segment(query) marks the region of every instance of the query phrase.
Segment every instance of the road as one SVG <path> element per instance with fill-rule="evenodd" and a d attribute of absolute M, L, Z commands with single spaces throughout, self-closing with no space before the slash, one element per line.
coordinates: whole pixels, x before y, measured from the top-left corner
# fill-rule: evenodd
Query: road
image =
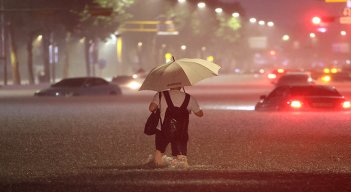
<path fill-rule="evenodd" d="M 253 106 L 260 95 L 268 93 L 273 87 L 258 77 L 238 77 L 224 76 L 218 79 L 204 82 L 195 87 L 187 88 L 199 101 L 205 112 L 205 116 L 201 119 L 192 115 L 190 121 L 190 138 L 188 147 L 190 170 L 150 169 L 142 165 L 154 150 L 153 137 L 143 135 L 143 126 L 148 114 L 147 108 L 153 92 L 139 92 L 125 91 L 125 95 L 113 97 L 36 98 L 31 96 L 33 89 L 23 89 L 19 90 L 9 88 L 0 92 L 0 147 L 0 191 L 187 191 L 191 190 L 196 191 L 351 191 L 351 133 L 350 112 L 269 113 L 253 111 Z M 348 84 L 341 84 L 340 89 L 347 97 L 351 96 Z"/>

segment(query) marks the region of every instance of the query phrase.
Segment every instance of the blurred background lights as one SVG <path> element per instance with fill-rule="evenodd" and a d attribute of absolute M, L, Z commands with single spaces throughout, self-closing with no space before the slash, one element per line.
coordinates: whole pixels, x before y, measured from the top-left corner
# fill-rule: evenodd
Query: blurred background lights
<path fill-rule="evenodd" d="M 271 21 L 270 20 L 267 24 L 267 26 L 272 27 L 274 26 L 274 23 Z"/>
<path fill-rule="evenodd" d="M 178 0 L 178 3 L 185 3 L 187 1 L 185 0 Z"/>
<path fill-rule="evenodd" d="M 347 35 L 347 32 L 346 31 L 342 31 L 341 30 L 340 35 L 345 36 Z"/>
<path fill-rule="evenodd" d="M 200 2 L 197 4 L 198 8 L 205 8 L 206 6 L 207 5 L 203 2 Z"/>
<path fill-rule="evenodd" d="M 186 45 L 182 45 L 181 48 L 181 50 L 186 50 L 187 48 L 187 46 Z"/>
<path fill-rule="evenodd" d="M 316 25 L 320 24 L 321 22 L 321 18 L 316 16 L 312 18 L 312 23 Z"/>
<path fill-rule="evenodd" d="M 216 8 L 215 11 L 218 15 L 219 14 L 223 12 L 223 9 L 221 8 Z"/>
<path fill-rule="evenodd" d="M 290 38 L 290 36 L 288 35 L 283 35 L 282 40 L 284 41 L 288 41 Z"/>
<path fill-rule="evenodd" d="M 42 35 L 38 35 L 36 39 L 37 41 L 41 41 L 43 37 Z"/>
<path fill-rule="evenodd" d="M 232 16 L 236 18 L 240 16 L 240 14 L 236 12 L 235 12 L 231 14 L 233 15 Z"/>
<path fill-rule="evenodd" d="M 166 63 L 169 63 L 172 59 L 172 54 L 168 52 L 166 54 L 165 52 L 165 57 Z"/>
<path fill-rule="evenodd" d="M 317 30 L 322 33 L 323 33 L 327 32 L 327 28 L 323 27 L 319 27 Z"/>
<path fill-rule="evenodd" d="M 316 34 L 315 33 L 311 33 L 309 34 L 310 38 L 315 38 L 316 36 Z"/>
<path fill-rule="evenodd" d="M 250 18 L 249 21 L 251 23 L 256 23 L 257 21 L 257 19 L 255 18 Z"/>
<path fill-rule="evenodd" d="M 261 20 L 258 22 L 259 25 L 264 26 L 265 25 L 265 21 Z"/>
<path fill-rule="evenodd" d="M 214 56 L 208 56 L 207 59 L 207 61 L 213 62 L 214 60 Z"/>

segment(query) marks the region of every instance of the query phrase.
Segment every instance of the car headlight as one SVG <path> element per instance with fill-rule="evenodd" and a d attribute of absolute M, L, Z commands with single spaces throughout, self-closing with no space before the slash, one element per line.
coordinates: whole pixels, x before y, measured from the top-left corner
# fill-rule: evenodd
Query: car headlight
<path fill-rule="evenodd" d="M 141 85 L 142 84 L 136 81 L 133 81 L 127 84 L 128 89 L 129 88 L 135 90 L 139 89 Z"/>

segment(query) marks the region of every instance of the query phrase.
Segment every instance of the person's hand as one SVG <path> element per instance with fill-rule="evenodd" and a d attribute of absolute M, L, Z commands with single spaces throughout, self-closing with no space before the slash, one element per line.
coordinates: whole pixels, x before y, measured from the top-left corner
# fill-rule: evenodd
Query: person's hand
<path fill-rule="evenodd" d="M 152 112 L 154 112 L 158 107 L 158 105 L 157 104 L 152 102 L 153 103 L 150 103 L 149 107 L 149 111 Z"/>
<path fill-rule="evenodd" d="M 195 113 L 194 111 L 194 114 L 199 117 L 202 117 L 204 114 L 202 110 L 199 111 Z"/>

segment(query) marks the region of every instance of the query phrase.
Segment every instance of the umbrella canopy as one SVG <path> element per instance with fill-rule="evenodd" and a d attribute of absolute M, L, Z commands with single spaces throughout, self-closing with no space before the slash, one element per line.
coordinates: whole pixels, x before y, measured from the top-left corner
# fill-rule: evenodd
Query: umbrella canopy
<path fill-rule="evenodd" d="M 203 59 L 192 59 L 185 58 L 176 60 L 171 63 L 158 66 L 151 70 L 151 71 L 147 76 L 144 81 L 139 90 L 148 90 L 161 91 L 172 88 L 178 87 L 191 86 L 200 81 L 204 79 L 218 75 L 219 69 L 222 68 L 218 65 Z"/>

